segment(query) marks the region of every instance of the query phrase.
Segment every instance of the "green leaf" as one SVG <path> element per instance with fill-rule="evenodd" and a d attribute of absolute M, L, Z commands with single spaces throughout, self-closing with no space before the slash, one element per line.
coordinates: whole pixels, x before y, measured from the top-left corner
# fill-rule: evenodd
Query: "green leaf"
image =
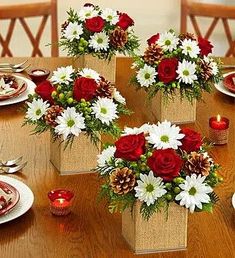
<path fill-rule="evenodd" d="M 213 212 L 213 205 L 210 201 L 210 203 L 206 203 L 202 204 L 202 211 L 205 211 L 211 213 Z"/>

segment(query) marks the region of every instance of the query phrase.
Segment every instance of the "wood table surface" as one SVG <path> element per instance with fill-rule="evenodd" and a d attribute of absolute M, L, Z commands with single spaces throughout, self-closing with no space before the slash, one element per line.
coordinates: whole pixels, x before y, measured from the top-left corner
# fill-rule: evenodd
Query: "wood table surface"
<path fill-rule="evenodd" d="M 21 127 L 23 120 L 23 114 L 19 109 L 24 105 L 22 103 L 0 107 L 0 159 L 12 158 L 23 155 L 28 164 L 21 173 L 10 176 L 25 182 L 32 189 L 35 199 L 32 208 L 25 214 L 17 219 L 0 225 L 0 258 L 26 258 L 30 257 L 39 258 L 71 258 L 75 257 L 84 258 L 125 258 L 136 257 L 130 249 L 121 234 L 121 214 L 109 214 L 104 203 L 97 203 L 97 194 L 100 182 L 96 174 L 91 174 L 64 176 L 59 175 L 49 160 L 49 135 L 46 133 L 39 136 L 30 135 L 32 127 L 27 126 Z M 229 141 L 227 145 L 217 146 L 212 149 L 211 153 L 217 163 L 221 164 L 220 174 L 224 177 L 224 183 L 217 187 L 216 191 L 220 197 L 220 201 L 214 210 L 213 214 L 203 213 L 189 214 L 188 235 L 188 246 L 186 251 L 173 252 L 143 255 L 137 257 L 176 258 L 235 258 L 235 211 L 232 207 L 231 202 L 232 195 L 235 190 L 235 103 L 233 98 L 214 90 L 213 94 L 204 94 L 204 102 L 197 103 L 197 122 L 186 126 L 196 129 L 204 135 L 208 137 L 208 123 L 209 117 L 220 114 L 230 119 Z M 127 100 L 128 107 L 135 112 L 129 117 L 122 117 L 119 125 L 138 126 L 147 121 L 146 115 L 145 96 L 141 91 L 136 92 L 133 86 L 127 85 L 133 71 L 130 69 L 131 59 L 127 58 L 117 58 L 116 86 Z M 63 217 L 51 216 L 47 195 L 50 190 L 61 187 L 71 190 L 76 194 L 71 215 Z M 72 61 L 68 58 L 33 58 L 28 61 L 32 67 L 54 69 L 60 66 L 70 65 Z M 6 59 L 2 58 L 1 62 L 9 61 L 16 64 L 24 58 L 12 58 Z M 235 59 L 225 59 L 224 62 L 228 64 L 235 64 Z"/>

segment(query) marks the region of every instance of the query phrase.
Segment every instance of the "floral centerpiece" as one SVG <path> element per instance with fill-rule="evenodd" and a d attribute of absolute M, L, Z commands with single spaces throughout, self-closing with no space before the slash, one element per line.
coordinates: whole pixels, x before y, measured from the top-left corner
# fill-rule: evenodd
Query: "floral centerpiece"
<path fill-rule="evenodd" d="M 181 99 L 186 97 L 191 103 L 193 99 L 201 99 L 203 91 L 210 92 L 214 83 L 218 82 L 221 78 L 221 74 L 219 68 L 219 61 L 218 61 L 208 55 L 212 52 L 213 45 L 209 41 L 201 37 L 197 38 L 192 34 L 188 33 L 177 36 L 173 30 L 162 33 L 158 33 L 147 40 L 148 46 L 142 56 L 136 56 L 133 66 L 137 70 L 132 82 L 136 84 L 137 87 L 145 90 L 150 98 L 154 97 L 158 91 L 163 93 L 166 98 L 174 98 L 174 94 L 179 90 Z"/>
<path fill-rule="evenodd" d="M 140 212 L 144 219 L 149 219 L 154 213 L 162 208 L 167 208 L 171 202 L 173 202 L 190 210 L 190 212 L 199 211 L 211 211 L 218 198 L 213 189 L 223 178 L 216 173 L 219 167 L 213 160 L 206 151 L 207 147 L 199 133 L 189 128 L 185 128 L 181 129 L 167 121 L 153 125 L 145 124 L 138 128 L 125 128 L 123 135 L 116 141 L 114 145 L 108 146 L 98 157 L 98 163 L 97 170 L 99 174 L 105 181 L 101 188 L 100 196 L 108 200 L 110 212 L 123 211 L 127 208 L 131 208 L 138 199 L 141 203 Z"/>
<path fill-rule="evenodd" d="M 115 122 L 121 114 L 130 114 L 125 104 L 125 98 L 112 86 L 110 82 L 93 70 L 88 68 L 84 68 L 76 71 L 70 66 L 65 67 L 61 67 L 54 71 L 50 81 L 45 81 L 39 84 L 35 89 L 35 94 L 31 96 L 27 105 L 27 109 L 24 124 L 31 124 L 35 126 L 34 133 L 41 133 L 49 129 L 54 139 L 61 138 L 67 143 L 72 143 L 74 137 L 79 135 L 83 130 L 90 138 L 96 144 L 99 139 L 99 133 L 108 133 L 115 137 L 119 137 L 120 131 Z"/>
<path fill-rule="evenodd" d="M 68 56 L 79 56 L 87 54 L 91 54 L 99 58 L 110 60 L 112 56 L 119 52 L 119 53 L 133 55 L 134 52 L 139 46 L 138 40 L 134 33 L 133 28 L 134 23 L 133 19 L 126 14 L 109 8 L 102 9 L 98 6 L 91 4 L 85 4 L 83 8 L 77 12 L 71 9 L 68 12 L 68 18 L 62 26 L 62 35 L 59 44 L 63 49 L 68 51 Z"/>

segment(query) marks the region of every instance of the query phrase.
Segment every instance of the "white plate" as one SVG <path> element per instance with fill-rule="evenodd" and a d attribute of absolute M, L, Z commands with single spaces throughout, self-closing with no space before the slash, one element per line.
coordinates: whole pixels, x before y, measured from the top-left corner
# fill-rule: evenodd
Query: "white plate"
<path fill-rule="evenodd" d="M 217 84 L 215 84 L 215 88 L 219 91 L 229 96 L 235 97 L 235 93 L 234 93 L 230 91 L 226 88 L 223 86 L 223 81 L 221 81 Z M 225 77 L 230 74 L 234 73 L 235 72 L 230 72 L 223 75 L 223 77 Z"/>
<path fill-rule="evenodd" d="M 29 210 L 32 205 L 34 200 L 34 196 L 30 188 L 25 184 L 17 179 L 6 176 L 0 176 L 0 180 L 10 184 L 11 185 L 15 187 L 18 191 L 20 195 L 20 199 L 16 206 L 8 213 L 5 215 L 0 216 L 0 224 L 5 223 L 12 220 L 17 218 L 25 213 Z"/>
<path fill-rule="evenodd" d="M 13 75 L 16 77 L 24 81 L 27 85 L 27 89 L 20 95 L 14 98 L 14 97 L 12 98 L 0 101 L 0 106 L 10 105 L 13 104 L 18 103 L 24 101 L 28 99 L 28 94 L 33 94 L 36 86 L 36 84 L 30 80 L 24 77 L 16 75 Z"/>
<path fill-rule="evenodd" d="M 232 197 L 232 204 L 235 210 L 235 192 Z"/>

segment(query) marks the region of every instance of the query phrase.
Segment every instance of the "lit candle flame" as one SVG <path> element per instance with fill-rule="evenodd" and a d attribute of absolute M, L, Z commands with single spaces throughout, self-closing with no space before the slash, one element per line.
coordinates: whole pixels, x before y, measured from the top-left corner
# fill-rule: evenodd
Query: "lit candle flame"
<path fill-rule="evenodd" d="M 220 122 L 221 121 L 221 117 L 218 113 L 217 118 L 217 122 Z"/>
<path fill-rule="evenodd" d="M 61 204 L 64 203 L 64 199 L 58 199 L 58 200 Z"/>

